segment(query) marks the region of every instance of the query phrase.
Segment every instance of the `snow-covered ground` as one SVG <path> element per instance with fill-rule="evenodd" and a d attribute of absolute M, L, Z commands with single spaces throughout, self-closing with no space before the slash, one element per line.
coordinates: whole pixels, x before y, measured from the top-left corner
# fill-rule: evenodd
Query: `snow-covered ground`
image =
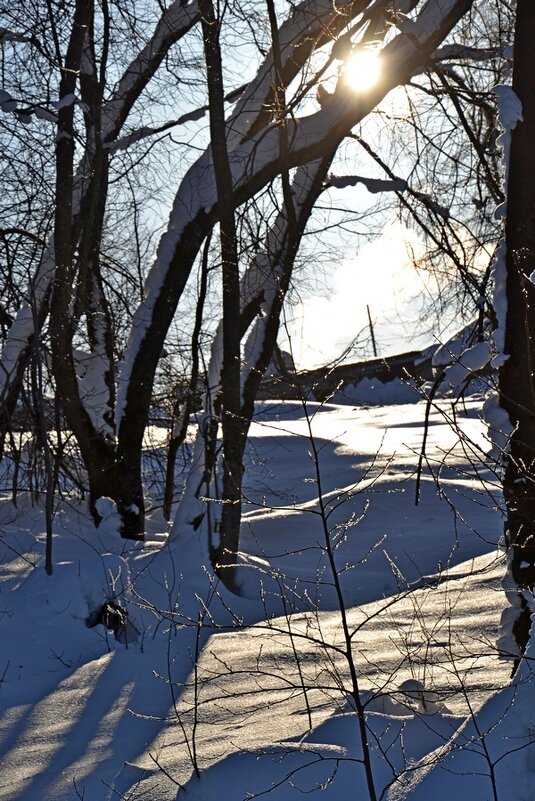
<path fill-rule="evenodd" d="M 483 460 L 489 446 L 480 417 L 481 401 L 474 399 L 455 408 L 445 399 L 431 412 L 417 506 L 416 471 L 423 439 L 423 403 L 379 406 L 310 404 L 307 417 L 300 403 L 261 403 L 251 432 L 239 577 L 243 597 L 233 596 L 213 577 L 200 536 L 176 527 L 171 533 L 157 511 L 150 515 L 145 543 L 127 543 L 116 537 L 113 513 L 96 532 L 82 508 L 64 499 L 56 506 L 52 577 L 44 573 L 44 517 L 23 495 L 15 508 L 7 496 L 1 501 L 0 626 L 0 801 L 110 801 L 118 799 L 233 801 L 260 796 L 287 801 L 317 788 L 317 797 L 341 801 L 373 798 L 366 783 L 357 707 L 364 712 L 376 799 L 534 801 L 535 767 L 529 661 L 514 686 L 509 686 L 511 663 L 498 660 L 495 644 L 504 597 L 501 582 L 503 563 L 496 546 L 503 526 L 498 482 Z M 109 598 L 128 608 L 129 620 L 121 643 L 102 624 L 89 628 L 85 622 Z M 332 543 L 340 593 L 332 571 L 325 535 Z M 358 706 L 354 696 L 355 681 L 361 694 Z M 349 653 L 343 625 L 352 639 Z"/>

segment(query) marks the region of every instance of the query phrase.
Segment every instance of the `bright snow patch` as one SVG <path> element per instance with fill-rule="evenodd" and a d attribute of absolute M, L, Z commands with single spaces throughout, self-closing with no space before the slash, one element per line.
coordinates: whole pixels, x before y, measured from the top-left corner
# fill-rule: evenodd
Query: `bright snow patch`
<path fill-rule="evenodd" d="M 2 529 L 0 572 L 0 629 L 4 657 L 0 665 L 1 801 L 73 801 L 78 797 L 109 801 L 119 796 L 165 801 L 177 797 L 177 782 L 187 787 L 190 799 L 234 801 L 281 783 L 270 797 L 288 801 L 325 782 L 321 797 L 337 801 L 366 796 L 354 699 L 339 688 L 348 682 L 340 614 L 322 541 L 317 479 L 310 455 L 309 425 L 301 403 L 261 403 L 252 428 L 247 467 L 239 578 L 247 597 L 231 596 L 214 576 L 201 532 L 179 524 L 171 541 L 160 515 L 149 515 L 146 543 L 128 543 L 115 534 L 115 504 L 102 498 L 97 506 L 105 521 L 97 531 L 71 498 L 57 504 L 54 521 L 53 576 L 43 572 L 45 535 L 43 513 L 20 494 L 17 509 L 5 495 L 0 505 Z M 423 435 L 424 404 L 361 406 L 309 404 L 307 409 L 320 459 L 322 488 L 351 629 L 361 693 L 372 738 L 371 760 L 379 794 L 396 772 L 407 779 L 415 762 L 445 748 L 468 713 L 463 688 L 476 710 L 506 681 L 510 670 L 493 649 L 501 608 L 503 567 L 494 550 L 502 529 L 493 475 L 480 465 L 475 471 L 447 418 L 451 404 L 440 400 L 431 411 L 419 506 L 415 506 L 413 474 Z M 85 622 L 108 601 L 127 611 L 128 638 L 118 638 L 102 623 L 89 629 Z M 485 443 L 480 403 L 468 400 L 456 420 L 470 442 L 481 448 Z M 510 798 L 521 799 L 522 767 L 519 756 L 511 777 Z M 531 706 L 526 702 L 512 732 L 524 738 Z M 488 701 L 484 721 L 501 712 L 505 698 Z M 201 779 L 191 778 L 193 737 L 201 771 Z M 440 494 L 432 474 L 440 469 Z"/>

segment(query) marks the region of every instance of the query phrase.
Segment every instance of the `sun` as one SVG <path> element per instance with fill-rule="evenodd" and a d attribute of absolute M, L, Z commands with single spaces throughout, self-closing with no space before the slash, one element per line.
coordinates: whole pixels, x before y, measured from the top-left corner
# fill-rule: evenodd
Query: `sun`
<path fill-rule="evenodd" d="M 379 80 L 382 73 L 382 66 L 380 52 L 375 49 L 360 49 L 352 54 L 346 62 L 343 68 L 343 77 L 345 82 L 353 91 L 361 93 L 370 90 Z"/>

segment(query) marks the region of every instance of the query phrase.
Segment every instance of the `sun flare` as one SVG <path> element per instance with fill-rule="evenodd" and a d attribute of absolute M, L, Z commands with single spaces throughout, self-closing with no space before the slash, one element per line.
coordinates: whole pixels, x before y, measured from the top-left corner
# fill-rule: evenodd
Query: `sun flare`
<path fill-rule="evenodd" d="M 361 49 L 352 54 L 345 63 L 343 70 L 344 80 L 355 92 L 364 92 L 370 89 L 379 81 L 382 71 L 382 65 L 379 51 L 370 49 Z"/>

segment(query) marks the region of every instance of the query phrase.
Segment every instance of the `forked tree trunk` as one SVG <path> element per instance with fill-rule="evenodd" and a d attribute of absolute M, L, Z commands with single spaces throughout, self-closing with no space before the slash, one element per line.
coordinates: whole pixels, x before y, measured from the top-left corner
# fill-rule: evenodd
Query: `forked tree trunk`
<path fill-rule="evenodd" d="M 95 502 L 103 495 L 114 497 L 116 486 L 115 446 L 106 432 L 96 427 L 81 398 L 72 344 L 75 324 L 72 296 L 75 272 L 75 255 L 76 240 L 73 234 L 74 158 L 74 117 L 73 104 L 60 105 L 58 113 L 58 134 L 56 146 L 56 198 L 54 240 L 56 262 L 50 305 L 50 330 L 52 365 L 58 394 L 68 422 L 77 440 L 88 475 L 90 511 L 97 524 L 100 519 Z M 74 93 L 77 83 L 85 40 L 92 28 L 93 12 L 93 0 L 77 0 L 70 39 L 63 67 L 59 93 L 60 101 Z M 87 210 L 95 239 L 98 243 L 103 208 L 99 212 L 100 180 L 96 177 L 92 180 L 95 185 L 88 194 L 94 197 Z M 91 264 L 97 261 L 91 239 L 87 234 L 81 238 L 78 258 Z M 88 318 L 96 318 L 100 312 L 95 308 Z M 103 176 L 105 168 L 102 164 Z"/>
<path fill-rule="evenodd" d="M 526 650 L 531 623 L 529 605 L 522 591 L 535 589 L 535 288 L 530 277 L 535 272 L 535 95 L 532 84 L 535 71 L 535 3 L 531 0 L 518 0 L 514 49 L 513 88 L 523 106 L 523 121 L 519 122 L 512 133 L 509 170 L 506 231 L 507 305 L 505 352 L 509 357 L 500 370 L 500 403 L 507 411 L 514 429 L 505 459 L 506 465 L 503 487 L 507 513 L 505 532 L 509 551 L 511 575 L 518 594 L 515 604 L 518 609 L 512 632 L 521 654 Z"/>

